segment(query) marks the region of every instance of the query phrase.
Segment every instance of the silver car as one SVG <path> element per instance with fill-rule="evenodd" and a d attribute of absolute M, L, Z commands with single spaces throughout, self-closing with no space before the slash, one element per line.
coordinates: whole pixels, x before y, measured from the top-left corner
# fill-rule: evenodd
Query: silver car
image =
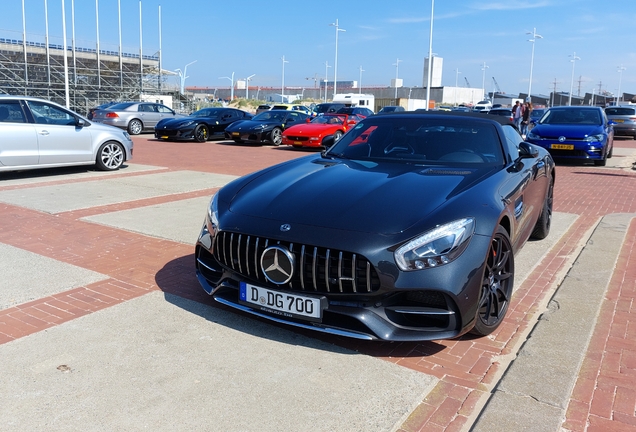
<path fill-rule="evenodd" d="M 121 167 L 124 162 L 132 159 L 133 143 L 128 133 L 109 126 L 93 123 L 76 113 L 50 101 L 24 96 L 1 96 L 0 102 L 0 171 L 11 171 L 27 169 L 84 165 L 95 165 L 102 170 L 115 170 Z"/>
<path fill-rule="evenodd" d="M 613 126 L 615 136 L 630 136 L 636 140 L 636 106 L 611 106 L 604 109 L 607 116 L 608 120 L 615 122 Z"/>
<path fill-rule="evenodd" d="M 160 120 L 168 118 L 185 117 L 184 115 L 176 113 L 175 111 L 162 104 L 149 102 L 123 102 L 111 106 L 105 109 L 97 110 L 93 113 L 93 121 L 99 122 L 127 130 L 130 135 L 137 135 L 144 131 L 154 131 L 154 127 Z"/>

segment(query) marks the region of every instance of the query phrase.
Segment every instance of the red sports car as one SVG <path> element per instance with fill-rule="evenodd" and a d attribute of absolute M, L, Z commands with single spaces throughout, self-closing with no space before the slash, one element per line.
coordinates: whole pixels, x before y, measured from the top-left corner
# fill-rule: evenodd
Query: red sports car
<path fill-rule="evenodd" d="M 306 147 L 321 147 L 324 137 L 334 136 L 334 142 L 337 142 L 344 133 L 353 125 L 359 122 L 362 119 L 356 115 L 338 114 L 325 114 L 315 118 L 308 123 L 303 123 L 292 126 L 284 131 L 282 137 L 282 145 L 290 145 L 297 148 Z"/>

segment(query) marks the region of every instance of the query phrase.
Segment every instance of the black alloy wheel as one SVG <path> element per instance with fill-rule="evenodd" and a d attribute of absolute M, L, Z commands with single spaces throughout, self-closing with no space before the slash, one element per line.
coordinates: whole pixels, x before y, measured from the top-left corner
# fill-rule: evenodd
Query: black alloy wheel
<path fill-rule="evenodd" d="M 481 336 L 485 336 L 493 332 L 503 321 L 510 303 L 514 281 L 514 258 L 508 234 L 503 227 L 499 226 L 491 242 L 488 252 L 480 293 L 476 317 L 475 325 L 471 333 Z"/>
<path fill-rule="evenodd" d="M 541 213 L 536 223 L 531 236 L 532 239 L 541 240 L 547 237 L 550 231 L 552 217 L 553 205 L 554 180 L 551 180 L 546 195 Z"/>
<path fill-rule="evenodd" d="M 193 135 L 195 141 L 200 142 L 206 142 L 209 136 L 209 132 L 207 126 L 203 125 L 198 125 L 195 129 Z"/>

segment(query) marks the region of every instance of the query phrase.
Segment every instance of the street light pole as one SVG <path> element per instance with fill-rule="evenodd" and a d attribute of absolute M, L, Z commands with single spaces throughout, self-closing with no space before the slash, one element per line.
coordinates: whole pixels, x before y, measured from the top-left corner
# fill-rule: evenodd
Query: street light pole
<path fill-rule="evenodd" d="M 324 79 L 325 85 L 325 90 L 324 101 L 326 104 L 327 100 L 328 80 L 328 68 L 332 66 L 330 66 L 328 65 L 328 61 L 326 61 L 325 64 L 325 81 Z"/>
<path fill-rule="evenodd" d="M 231 81 L 231 89 L 230 102 L 234 101 L 233 100 L 234 94 L 234 73 L 233 71 L 231 77 L 219 77 L 219 79 L 227 79 Z"/>
<path fill-rule="evenodd" d="M 398 79 L 398 74 L 399 62 L 401 62 L 402 61 L 398 58 L 396 61 L 396 63 L 392 65 L 396 66 L 396 70 L 395 87 L 395 95 L 396 103 L 397 105 Z"/>
<path fill-rule="evenodd" d="M 457 67 L 456 72 L 456 79 L 454 93 L 454 106 L 457 106 L 457 96 L 458 80 L 458 75 L 462 72 L 460 72 Z"/>
<path fill-rule="evenodd" d="M 364 70 L 361 65 L 359 68 L 360 73 L 359 86 L 359 94 L 361 94 L 362 82 L 362 72 L 366 71 Z"/>
<path fill-rule="evenodd" d="M 334 97 L 335 99 L 337 84 L 336 85 L 337 80 L 337 75 L 338 53 L 338 32 L 342 31 L 343 32 L 347 31 L 339 28 L 338 18 L 335 23 L 330 24 L 330 26 L 334 26 L 336 28 L 335 49 L 335 53 L 334 74 Z"/>
<path fill-rule="evenodd" d="M 489 66 L 487 66 L 485 62 L 484 61 L 482 68 L 482 94 L 484 97 L 485 99 L 485 72 L 487 68 L 489 68 Z M 494 104 L 494 92 L 493 95 L 493 101 L 492 101 Z"/>
<path fill-rule="evenodd" d="M 434 7 L 434 0 L 431 0 L 431 11 L 430 24 L 429 47 L 429 63 L 427 81 L 426 104 L 426 111 L 430 110 L 429 109 L 430 103 L 430 93 L 432 68 L 433 46 L 433 29 Z"/>
<path fill-rule="evenodd" d="M 627 69 L 621 64 L 622 65 L 618 67 L 619 79 L 618 93 L 618 97 L 622 100 L 621 88 L 622 74 L 623 71 Z M 617 98 L 617 106 L 619 102 L 619 101 Z"/>
<path fill-rule="evenodd" d="M 284 103 L 284 86 L 285 68 L 285 63 L 287 63 L 289 62 L 285 60 L 285 56 L 283 54 L 282 61 L 282 77 L 281 96 L 281 103 Z"/>
<path fill-rule="evenodd" d="M 180 82 L 180 88 L 181 94 L 184 94 L 185 82 L 186 78 L 188 78 L 187 73 L 187 67 L 197 62 L 197 60 L 194 61 L 187 64 L 186 64 L 182 73 L 180 69 L 175 70 L 179 72 Z"/>
<path fill-rule="evenodd" d="M 571 58 L 570 62 L 572 62 L 571 86 L 570 88 L 568 105 L 571 106 L 572 98 L 574 75 L 575 61 L 580 59 L 576 54 L 574 51 L 573 55 L 570 56 Z"/>
<path fill-rule="evenodd" d="M 246 78 L 246 94 L 245 99 L 247 100 L 250 98 L 248 97 L 249 91 L 249 82 L 255 75 L 256 74 L 252 74 L 252 75 Z"/>
<path fill-rule="evenodd" d="M 531 56 L 530 73 L 529 82 L 528 97 L 528 101 L 532 102 L 531 101 L 531 96 L 532 80 L 533 70 L 534 56 L 535 42 L 538 37 L 539 39 L 544 38 L 536 33 L 536 28 L 533 28 L 533 32 L 532 33 L 528 32 L 526 32 L 526 34 L 530 34 L 532 35 L 532 39 L 527 40 L 532 43 L 532 52 Z"/>

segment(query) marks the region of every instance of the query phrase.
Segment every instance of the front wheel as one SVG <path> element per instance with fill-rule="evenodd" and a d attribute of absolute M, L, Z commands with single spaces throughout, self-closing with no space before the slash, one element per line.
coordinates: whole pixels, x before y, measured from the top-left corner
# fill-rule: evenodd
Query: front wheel
<path fill-rule="evenodd" d="M 122 165 L 125 159 L 125 153 L 121 144 L 114 142 L 106 142 L 99 148 L 96 159 L 96 164 L 99 170 L 110 171 L 119 169 Z"/>
<path fill-rule="evenodd" d="M 195 129 L 193 134 L 195 141 L 200 142 L 206 142 L 209 136 L 209 132 L 207 127 L 204 125 L 198 125 Z"/>
<path fill-rule="evenodd" d="M 271 132 L 271 141 L 274 146 L 279 146 L 282 142 L 282 130 L 279 128 L 274 128 Z"/>
<path fill-rule="evenodd" d="M 143 125 L 140 120 L 136 119 L 134 119 L 129 122 L 128 127 L 128 133 L 131 135 L 137 135 L 141 133 L 143 129 Z"/>
<path fill-rule="evenodd" d="M 471 332 L 476 335 L 483 336 L 491 334 L 502 322 L 506 314 L 511 298 L 514 280 L 514 258 L 508 234 L 503 227 L 498 226 L 487 253 L 485 267 L 480 291 L 476 316 L 475 325 Z"/>
<path fill-rule="evenodd" d="M 333 136 L 334 140 L 334 143 L 338 142 L 343 135 L 343 132 L 341 131 L 336 131 Z"/>

